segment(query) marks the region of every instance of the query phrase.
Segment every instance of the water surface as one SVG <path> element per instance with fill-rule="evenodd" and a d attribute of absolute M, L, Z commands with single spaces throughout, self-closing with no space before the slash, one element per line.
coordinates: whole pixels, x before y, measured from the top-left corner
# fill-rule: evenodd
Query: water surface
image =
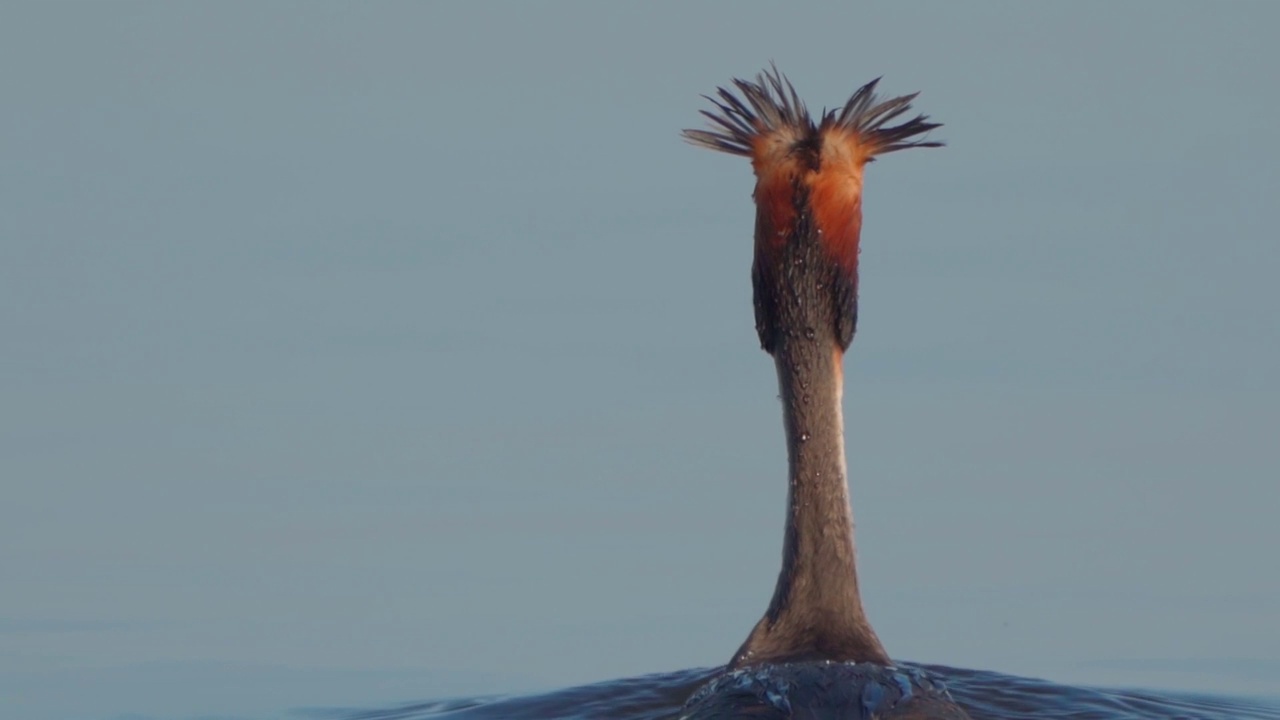
<path fill-rule="evenodd" d="M 1079 687 L 985 671 L 932 666 L 910 665 L 923 668 L 936 677 L 943 679 L 954 698 L 977 720 L 1069 719 L 1074 720 L 1280 720 L 1280 701 L 1202 694 Z M 356 711 L 317 711 L 316 716 L 361 720 L 677 720 L 683 703 L 695 690 L 723 669 L 702 668 L 616 680 L 534 695 L 511 697 L 487 697 L 434 701 L 388 708 Z"/>

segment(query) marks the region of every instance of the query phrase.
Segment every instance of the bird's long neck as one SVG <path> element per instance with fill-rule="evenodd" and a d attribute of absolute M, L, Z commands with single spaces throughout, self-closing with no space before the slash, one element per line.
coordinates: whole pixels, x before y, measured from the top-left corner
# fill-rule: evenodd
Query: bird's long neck
<path fill-rule="evenodd" d="M 775 353 L 789 462 L 789 492 L 782 570 L 768 614 L 774 615 L 803 608 L 807 613 L 821 613 L 826 621 L 863 617 L 855 568 L 853 525 L 848 491 L 841 404 L 842 388 L 841 351 L 803 338 L 782 344 Z"/>
<path fill-rule="evenodd" d="M 758 227 L 756 264 L 753 272 L 757 321 L 762 344 L 776 362 L 789 461 L 789 491 L 782 567 L 769 609 L 731 662 L 735 666 L 802 660 L 828 660 L 889 663 L 888 657 L 867 620 L 858 591 L 852 515 L 848 491 L 842 419 L 843 351 L 851 341 L 856 319 L 856 271 L 831 253 L 830 243 L 808 210 L 803 190 L 796 200 L 797 214 L 783 242 L 769 242 L 779 235 L 766 223 Z M 852 253 L 856 263 L 856 234 Z"/>
<path fill-rule="evenodd" d="M 842 388 L 841 352 L 830 344 L 801 337 L 780 344 L 775 351 L 789 461 L 789 485 L 782 567 L 769 609 L 733 660 L 733 666 L 815 659 L 886 663 L 890 660 L 867 620 L 859 594 L 855 560 L 854 529 L 848 491 L 841 404 Z"/>
<path fill-rule="evenodd" d="M 890 661 L 865 616 L 859 596 L 842 434 L 842 355 L 854 336 L 857 313 L 857 276 L 864 168 L 877 156 L 909 148 L 940 146 L 923 136 L 940 126 L 921 114 L 904 121 L 915 95 L 883 99 L 875 94 L 878 79 L 860 87 L 842 108 L 812 117 L 790 83 L 774 68 L 751 81 L 738 80 L 709 98 L 716 110 L 704 111 L 711 129 L 683 131 L 692 144 L 750 159 L 756 180 L 753 196 L 756 207 L 755 259 L 752 274 L 757 331 L 763 347 L 777 363 L 789 455 L 790 485 L 782 571 L 770 607 L 731 662 L 731 667 L 792 660 Z"/>

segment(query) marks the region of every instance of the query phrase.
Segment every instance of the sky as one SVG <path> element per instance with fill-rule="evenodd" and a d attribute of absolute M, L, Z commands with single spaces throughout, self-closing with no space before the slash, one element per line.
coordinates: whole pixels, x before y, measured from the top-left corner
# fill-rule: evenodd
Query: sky
<path fill-rule="evenodd" d="M 1280 695 L 1280 539 L 1277 236 L 1280 5 L 1272 3 L 529 3 L 6 3 L 0 13 L 0 715 L 31 718 L 188 717 L 554 687 L 725 662 L 766 607 L 780 562 L 786 466 L 773 366 L 754 338 L 749 277 L 753 213 L 749 163 L 681 143 L 680 129 L 701 126 L 702 94 L 775 61 L 814 110 L 837 105 L 877 75 L 886 93 L 914 92 L 948 147 L 893 154 L 866 174 L 858 335 L 846 359 L 846 432 L 864 604 L 893 657 L 1073 682 Z"/>

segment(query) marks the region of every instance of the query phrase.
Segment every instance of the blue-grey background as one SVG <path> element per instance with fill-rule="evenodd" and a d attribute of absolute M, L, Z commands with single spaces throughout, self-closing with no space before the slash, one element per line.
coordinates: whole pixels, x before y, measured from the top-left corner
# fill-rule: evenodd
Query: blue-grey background
<path fill-rule="evenodd" d="M 847 360 L 847 434 L 866 603 L 882 639 L 897 657 L 1070 681 L 1280 695 L 1280 564 L 1278 243 L 1280 3 L 936 4 L 293 3 L 5 3 L 0 27 L 0 715 L 27 718 L 220 715 L 551 687 L 724 662 L 765 607 L 778 569 L 786 467 L 771 363 L 753 337 L 749 279 L 752 179 L 747 161 L 684 146 L 677 131 L 700 123 L 701 94 L 776 59 L 814 109 L 838 103 L 877 74 L 889 92 L 923 91 L 917 106 L 941 121 L 948 148 L 891 155 L 867 171 L 860 333 Z"/>

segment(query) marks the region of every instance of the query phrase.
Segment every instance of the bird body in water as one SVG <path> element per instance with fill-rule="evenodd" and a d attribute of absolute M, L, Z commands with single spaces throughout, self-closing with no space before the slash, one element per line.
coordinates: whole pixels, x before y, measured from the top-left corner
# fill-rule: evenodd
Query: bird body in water
<path fill-rule="evenodd" d="M 938 126 L 922 115 L 891 125 L 910 110 L 915 94 L 883 100 L 875 94 L 877 80 L 862 86 L 841 109 L 825 112 L 815 123 L 793 87 L 775 68 L 752 81 L 734 80 L 737 93 L 723 88 L 711 100 L 716 110 L 703 112 L 713 129 L 684 131 L 684 137 L 695 145 L 750 158 L 755 174 L 756 227 L 752 273 L 756 328 L 763 349 L 775 359 L 783 409 L 790 477 L 782 569 L 768 610 L 730 661 L 727 672 L 693 695 L 686 707 L 689 720 L 731 717 L 786 718 L 967 718 L 941 687 L 918 672 L 898 671 L 870 625 L 860 599 L 844 449 L 842 408 L 843 358 L 856 330 L 858 267 L 864 167 L 877 156 L 907 148 L 940 146 L 921 137 Z"/>

